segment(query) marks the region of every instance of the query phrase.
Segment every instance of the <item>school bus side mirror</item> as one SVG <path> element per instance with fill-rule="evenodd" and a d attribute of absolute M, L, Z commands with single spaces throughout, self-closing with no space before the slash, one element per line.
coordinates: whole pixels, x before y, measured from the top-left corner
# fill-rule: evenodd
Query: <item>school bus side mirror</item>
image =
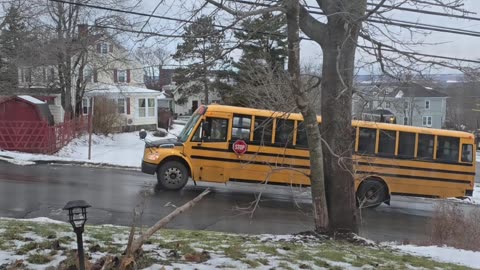
<path fill-rule="evenodd" d="M 139 136 L 141 140 L 145 139 L 147 135 L 147 132 L 143 129 L 139 132 Z"/>

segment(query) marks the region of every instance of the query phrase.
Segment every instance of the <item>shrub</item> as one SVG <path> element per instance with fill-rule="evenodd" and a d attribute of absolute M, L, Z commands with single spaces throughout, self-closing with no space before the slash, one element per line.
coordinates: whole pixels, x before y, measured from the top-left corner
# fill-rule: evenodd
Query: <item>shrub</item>
<path fill-rule="evenodd" d="M 440 203 L 435 208 L 434 214 L 429 225 L 430 240 L 431 244 L 440 245 L 445 245 L 457 248 L 480 251 L 480 208 L 473 208 L 467 213 L 466 213 L 456 205 L 449 203 Z"/>
<path fill-rule="evenodd" d="M 100 134 L 107 135 L 118 131 L 122 120 L 121 116 L 118 112 L 117 104 L 114 100 L 103 97 L 96 97 L 94 104 L 94 114 L 92 122 L 93 126 L 93 132 L 96 134 Z"/>

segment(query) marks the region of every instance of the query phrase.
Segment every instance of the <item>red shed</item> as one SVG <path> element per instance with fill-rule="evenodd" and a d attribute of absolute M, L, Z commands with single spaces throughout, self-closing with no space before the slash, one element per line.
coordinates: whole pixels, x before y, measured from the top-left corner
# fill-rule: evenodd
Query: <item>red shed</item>
<path fill-rule="evenodd" d="M 45 121 L 51 125 L 53 122 L 53 118 L 49 110 L 47 103 L 31 96 L 22 95 L 20 96 L 16 96 L 0 98 L 0 121 Z"/>
<path fill-rule="evenodd" d="M 0 149 L 31 152 L 44 152 L 53 139 L 50 128 L 53 124 L 53 118 L 48 107 L 47 103 L 30 96 L 15 96 L 0 98 Z"/>

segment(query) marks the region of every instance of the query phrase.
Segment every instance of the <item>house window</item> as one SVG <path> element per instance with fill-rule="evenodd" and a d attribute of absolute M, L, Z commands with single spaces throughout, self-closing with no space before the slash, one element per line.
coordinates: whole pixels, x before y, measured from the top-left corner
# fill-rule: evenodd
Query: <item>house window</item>
<path fill-rule="evenodd" d="M 31 82 L 32 80 L 32 68 L 22 68 L 21 71 L 21 82 Z"/>
<path fill-rule="evenodd" d="M 403 120 L 403 125 L 408 125 L 408 117 L 404 117 Z"/>
<path fill-rule="evenodd" d="M 427 100 L 425 102 L 425 109 L 430 109 L 430 102 L 431 101 Z"/>
<path fill-rule="evenodd" d="M 108 43 L 101 43 L 100 48 L 101 55 L 102 54 L 106 54 L 108 53 L 109 45 Z"/>
<path fill-rule="evenodd" d="M 122 83 L 126 83 L 127 81 L 127 71 L 125 70 L 118 70 L 117 73 L 117 78 L 118 82 Z"/>
<path fill-rule="evenodd" d="M 47 82 L 53 82 L 55 77 L 55 69 L 52 67 L 51 66 L 48 70 L 47 75 Z"/>
<path fill-rule="evenodd" d="M 125 100 L 124 98 L 121 98 L 117 99 L 117 110 L 119 114 L 124 114 L 125 112 Z"/>
<path fill-rule="evenodd" d="M 138 100 L 139 102 L 139 106 L 138 113 L 139 117 L 154 117 L 155 115 L 155 100 L 154 98 L 150 98 L 146 99 L 144 98 L 142 98 Z"/>
<path fill-rule="evenodd" d="M 385 104 L 385 108 L 387 108 L 387 109 L 391 107 L 389 106 L 391 106 L 389 101 L 386 101 Z"/>
<path fill-rule="evenodd" d="M 89 102 L 90 103 L 88 98 L 83 98 L 82 101 L 82 112 L 84 115 L 88 114 L 88 111 L 90 106 Z"/>
<path fill-rule="evenodd" d="M 422 119 L 422 125 L 424 126 L 431 127 L 432 125 L 432 117 L 430 116 L 423 116 Z"/>
<path fill-rule="evenodd" d="M 93 82 L 93 68 L 92 68 L 88 66 L 86 67 L 85 67 L 83 72 L 84 78 L 84 82 Z"/>
<path fill-rule="evenodd" d="M 405 101 L 404 104 L 404 110 L 408 110 L 409 106 L 409 102 L 407 101 Z"/>

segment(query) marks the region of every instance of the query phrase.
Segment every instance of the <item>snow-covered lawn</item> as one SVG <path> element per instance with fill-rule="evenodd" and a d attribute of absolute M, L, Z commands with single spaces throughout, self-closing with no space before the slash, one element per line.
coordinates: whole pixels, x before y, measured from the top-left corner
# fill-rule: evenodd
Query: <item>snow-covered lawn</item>
<path fill-rule="evenodd" d="M 92 141 L 91 160 L 88 160 L 88 134 L 83 135 L 71 142 L 54 155 L 48 155 L 32 154 L 8 151 L 0 151 L 0 159 L 21 165 L 28 165 L 33 164 L 33 161 L 54 161 L 77 162 L 84 162 L 92 164 L 117 165 L 123 166 L 136 167 L 140 167 L 144 146 L 144 141 L 140 140 L 137 132 L 132 132 L 128 133 L 121 133 L 108 136 L 92 135 Z M 173 127 L 169 132 L 165 138 L 169 138 L 174 137 L 180 133 L 183 128 L 183 125 L 173 125 Z M 155 137 L 150 133 L 147 138 L 151 140 L 162 139 L 158 137 Z"/>
<path fill-rule="evenodd" d="M 476 252 L 467 250 L 462 250 L 449 247 L 427 246 L 403 245 L 395 246 L 395 247 L 409 254 L 428 257 L 440 262 L 453 263 L 463 265 L 474 268 L 480 269 L 480 252 Z"/>
<path fill-rule="evenodd" d="M 290 269 L 459 269 L 480 268 L 480 252 L 474 252 L 438 247 L 398 246 L 392 243 L 379 245 L 357 238 L 355 244 L 343 240 L 321 239 L 308 235 L 245 235 L 203 231 L 169 230 L 164 229 L 158 232 L 143 245 L 143 254 L 136 262 L 137 269 Z M 19 269 L 45 269 L 49 267 L 57 267 L 63 261 L 64 270 L 73 262 L 72 251 L 76 248 L 74 235 L 69 224 L 42 218 L 30 220 L 21 220 L 0 218 L 0 268 L 14 265 Z M 129 228 L 109 225 L 87 226 L 84 235 L 85 250 L 90 263 L 98 262 L 105 255 L 120 255 L 126 246 Z"/>

